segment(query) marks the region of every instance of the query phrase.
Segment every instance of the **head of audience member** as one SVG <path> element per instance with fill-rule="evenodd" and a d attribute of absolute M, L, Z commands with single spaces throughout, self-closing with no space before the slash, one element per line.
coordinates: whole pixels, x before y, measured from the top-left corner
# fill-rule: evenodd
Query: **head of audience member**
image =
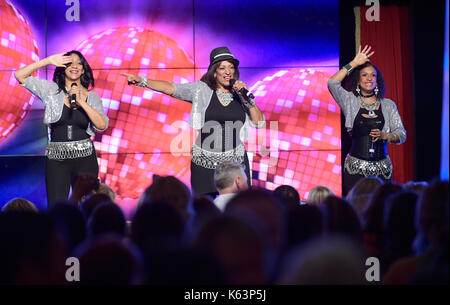
<path fill-rule="evenodd" d="M 391 195 L 395 193 L 399 192 L 403 190 L 402 186 L 396 183 L 385 183 L 377 188 L 370 198 L 364 210 L 363 215 L 363 227 L 364 231 L 372 233 L 383 234 L 384 230 L 384 212 L 386 203 L 386 199 Z"/>
<path fill-rule="evenodd" d="M 122 211 L 119 206 L 113 203 L 102 203 L 95 208 L 87 222 L 88 234 L 91 235 L 98 235 L 104 233 L 115 233 L 122 236 L 126 235 L 127 231 L 126 220 L 124 215 Z"/>
<path fill-rule="evenodd" d="M 172 206 L 179 211 L 180 214 L 187 220 L 191 216 L 190 207 L 192 200 L 192 195 L 190 189 L 181 181 L 175 177 L 171 176 L 154 176 L 152 184 L 148 187 L 145 190 L 141 195 L 138 201 L 137 208 L 143 205 L 144 203 L 154 201 L 163 202 Z"/>
<path fill-rule="evenodd" d="M 207 222 L 198 233 L 193 248 L 215 257 L 223 269 L 225 274 L 226 284 L 235 285 L 259 285 L 268 283 L 268 271 L 266 266 L 265 245 L 263 240 L 258 232 L 252 226 L 241 220 L 230 216 L 222 215 Z"/>
<path fill-rule="evenodd" d="M 340 236 L 333 236 L 326 238 L 314 239 L 303 245 L 292 250 L 287 256 L 277 284 L 288 285 L 361 285 L 367 283 L 365 279 L 365 257 L 361 248 L 350 239 Z"/>
<path fill-rule="evenodd" d="M 145 284 L 152 285 L 222 285 L 226 284 L 224 272 L 221 266 L 215 257 L 206 253 L 192 249 L 182 249 L 175 251 L 165 251 L 151 254 L 146 261 L 146 272 L 147 276 Z"/>
<path fill-rule="evenodd" d="M 419 181 L 417 182 L 413 181 L 409 181 L 403 185 L 405 189 L 413 190 L 413 191 L 417 192 L 418 195 L 421 195 L 428 185 L 429 184 L 425 181 Z"/>
<path fill-rule="evenodd" d="M 109 196 L 112 202 L 114 202 L 116 197 L 116 193 L 107 185 L 104 183 L 100 183 L 97 192 L 96 190 L 96 194 L 105 194 Z"/>
<path fill-rule="evenodd" d="M 273 192 L 274 196 L 289 210 L 298 207 L 300 204 L 300 196 L 297 190 L 291 186 L 287 185 L 279 185 Z"/>
<path fill-rule="evenodd" d="M 311 239 L 319 237 L 323 234 L 325 228 L 324 223 L 323 215 L 319 207 L 315 205 L 303 204 L 289 211 L 287 217 L 287 250 L 292 249 L 306 242 Z"/>
<path fill-rule="evenodd" d="M 416 203 L 418 199 L 416 192 L 412 191 L 400 191 L 388 197 L 386 202 L 384 219 L 385 235 L 387 255 L 390 263 L 401 257 L 410 256 L 414 254 L 412 247 L 413 242 L 416 235 L 415 220 Z"/>
<path fill-rule="evenodd" d="M 386 201 L 389 196 L 395 193 L 402 191 L 403 189 L 401 185 L 394 183 L 385 183 L 376 189 L 374 193 L 371 195 L 362 215 L 362 221 L 364 236 L 364 243 L 371 256 L 379 256 L 385 249 L 386 243 L 385 238 L 384 215 Z"/>
<path fill-rule="evenodd" d="M 86 196 L 80 205 L 80 209 L 82 213 L 86 220 L 87 221 L 91 215 L 94 209 L 99 205 L 103 203 L 113 203 L 113 202 L 109 196 L 105 194 L 91 194 L 87 196 Z"/>
<path fill-rule="evenodd" d="M 316 186 L 310 190 L 306 203 L 309 204 L 313 204 L 317 205 L 324 201 L 328 196 L 333 195 L 335 194 L 332 190 L 325 186 Z"/>
<path fill-rule="evenodd" d="M 247 178 L 244 169 L 239 163 L 231 161 L 225 161 L 217 166 L 214 172 L 214 183 L 219 194 L 237 193 L 237 192 L 248 189 Z"/>
<path fill-rule="evenodd" d="M 77 204 L 81 203 L 88 195 L 96 193 L 99 187 L 100 182 L 96 175 L 89 174 L 80 174 L 75 177 L 70 200 Z"/>
<path fill-rule="evenodd" d="M 324 214 L 326 227 L 328 234 L 339 234 L 351 239 L 358 243 L 362 243 L 362 227 L 359 218 L 351 204 L 346 200 L 333 195 L 328 197 L 321 203 L 320 207 Z"/>
<path fill-rule="evenodd" d="M 121 236 L 111 233 L 94 236 L 89 238 L 77 247 L 74 252 L 74 256 L 78 258 L 80 262 L 80 280 L 79 284 L 84 285 L 120 285 L 141 284 L 144 276 L 140 270 L 142 266 L 142 258 L 138 249 L 130 242 Z"/>
<path fill-rule="evenodd" d="M 193 208 L 194 212 L 193 217 L 190 218 L 187 224 L 186 231 L 188 239 L 196 235 L 198 231 L 204 223 L 215 217 L 216 217 L 222 214 L 221 210 L 216 206 L 209 196 L 200 195 L 196 195 L 193 200 Z"/>
<path fill-rule="evenodd" d="M 61 202 L 54 205 L 48 213 L 51 219 L 56 230 L 62 237 L 64 241 L 66 248 L 69 253 L 79 244 L 86 238 L 86 221 L 81 211 L 74 205 L 68 201 L 66 202 Z"/>
<path fill-rule="evenodd" d="M 64 246 L 55 229 L 48 215 L 33 213 L 0 213 L 0 244 L 3 248 L 0 252 L 0 284 L 35 285 L 58 285 L 66 283 L 64 276 L 66 267 L 65 262 L 68 253 L 64 251 Z"/>
<path fill-rule="evenodd" d="M 39 212 L 36 206 L 30 201 L 26 199 L 22 198 L 13 198 L 5 204 L 2 208 L 2 212 L 7 213 L 11 212 L 18 213 L 24 213 L 22 212 L 29 213 L 39 213 Z"/>
<path fill-rule="evenodd" d="M 283 205 L 273 196 L 272 192 L 262 189 L 249 189 L 239 193 L 231 199 L 225 208 L 224 214 L 238 217 L 255 223 L 259 223 L 261 229 L 267 232 L 267 239 L 269 246 L 278 252 L 283 250 L 285 244 L 286 232 L 286 212 Z"/>
<path fill-rule="evenodd" d="M 429 248 L 437 248 L 446 245 L 448 248 L 449 238 L 449 181 L 443 181 L 435 180 L 426 188 L 420 196 L 418 201 L 416 217 L 415 221 L 417 230 L 418 231 L 416 245 L 416 251 L 420 253 Z"/>
<path fill-rule="evenodd" d="M 163 202 L 151 201 L 153 202 L 147 202 L 140 206 L 133 217 L 131 228 L 131 238 L 134 242 L 145 254 L 154 252 L 169 251 L 180 249 L 182 246 L 182 239 L 185 227 L 186 220 L 176 208 Z"/>
<path fill-rule="evenodd" d="M 366 177 L 359 180 L 353 187 L 349 192 L 345 198 L 353 205 L 357 212 L 360 218 L 362 214 L 372 193 L 380 186 L 384 183 L 382 179 L 378 177 L 374 176 Z"/>
<path fill-rule="evenodd" d="M 449 182 L 445 181 L 433 180 L 430 184 L 423 192 L 419 198 L 417 207 L 416 222 L 418 232 L 414 247 L 419 254 L 420 262 L 410 283 L 417 285 L 429 284 L 448 285 L 449 281 L 449 186 Z"/>

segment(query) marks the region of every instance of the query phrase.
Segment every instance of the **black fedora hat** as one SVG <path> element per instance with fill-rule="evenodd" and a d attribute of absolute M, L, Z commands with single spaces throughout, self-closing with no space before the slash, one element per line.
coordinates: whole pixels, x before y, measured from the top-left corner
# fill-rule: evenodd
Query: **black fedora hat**
<path fill-rule="evenodd" d="M 231 53 L 227 47 L 219 47 L 214 49 L 213 49 L 210 54 L 210 63 L 208 69 L 209 70 L 215 63 L 226 60 L 230 60 L 235 63 L 236 68 L 239 64 L 239 60 L 235 58 L 233 54 Z"/>

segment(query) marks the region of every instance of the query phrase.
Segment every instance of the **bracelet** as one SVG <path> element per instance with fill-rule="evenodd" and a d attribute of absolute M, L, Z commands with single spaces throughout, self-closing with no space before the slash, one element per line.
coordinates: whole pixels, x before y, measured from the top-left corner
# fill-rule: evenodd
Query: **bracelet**
<path fill-rule="evenodd" d="M 351 74 L 350 73 L 353 69 L 353 67 L 349 64 L 345 65 L 344 67 L 347 71 L 347 75 Z"/>
<path fill-rule="evenodd" d="M 147 78 L 143 76 L 141 82 L 136 85 L 139 87 L 147 87 L 148 83 L 148 78 Z"/>
<path fill-rule="evenodd" d="M 248 101 L 244 99 L 243 98 L 243 102 L 244 106 L 245 106 L 249 109 L 255 106 L 257 104 L 253 101 L 255 100 L 249 99 Z"/>

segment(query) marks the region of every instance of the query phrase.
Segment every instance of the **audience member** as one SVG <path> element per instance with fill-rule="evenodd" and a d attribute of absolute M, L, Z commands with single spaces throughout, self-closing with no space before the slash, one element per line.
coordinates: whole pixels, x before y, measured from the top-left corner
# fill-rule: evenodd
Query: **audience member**
<path fill-rule="evenodd" d="M 248 189 L 247 177 L 244 169 L 242 165 L 236 162 L 230 161 L 224 161 L 223 163 L 219 164 L 216 168 L 214 172 L 214 184 L 219 194 L 214 200 L 214 204 L 222 211 L 224 211 L 226 205 L 233 196 L 240 191 Z"/>
<path fill-rule="evenodd" d="M 388 270 L 383 280 L 384 284 L 399 284 L 403 285 L 410 284 L 431 284 L 448 285 L 449 281 L 449 182 L 435 180 L 422 192 L 417 205 L 416 226 L 418 232 L 415 245 L 417 253 L 416 255 L 400 259 L 392 264 Z"/>
<path fill-rule="evenodd" d="M 336 234 L 343 235 L 347 238 L 352 239 L 354 242 L 362 244 L 363 233 L 361 224 L 356 212 L 349 202 L 337 196 L 331 195 L 326 198 L 321 204 L 320 207 L 324 214 L 325 221 L 328 234 Z"/>
<path fill-rule="evenodd" d="M 306 242 L 311 239 L 321 237 L 325 230 L 323 216 L 318 206 L 314 205 L 305 204 L 297 206 L 289 211 L 287 217 L 287 245 L 286 247 L 288 251 Z"/>
<path fill-rule="evenodd" d="M 158 176 L 153 179 L 152 184 L 144 190 L 138 201 L 137 208 L 147 202 L 156 201 L 166 203 L 175 207 L 186 220 L 191 216 L 190 207 L 192 200 L 192 195 L 190 189 L 181 181 L 175 177 L 171 176 Z"/>
<path fill-rule="evenodd" d="M 381 260 L 382 273 L 383 275 L 389 266 L 389 265 L 400 258 L 410 256 L 414 254 L 413 247 L 413 242 L 416 235 L 415 220 L 416 204 L 418 197 L 415 191 L 402 191 L 393 194 L 387 198 L 385 209 L 384 222 L 386 247 Z"/>
<path fill-rule="evenodd" d="M 131 228 L 131 238 L 135 244 L 139 247 L 145 256 L 150 252 L 173 251 L 182 248 L 182 239 L 185 227 L 185 219 L 175 207 L 162 202 L 155 202 L 148 202 L 140 206 L 133 217 Z"/>
<path fill-rule="evenodd" d="M 80 262 L 80 285 L 120 285 L 143 284 L 144 274 L 140 271 L 142 266 L 142 258 L 137 248 L 131 243 L 118 235 L 110 233 L 105 234 L 95 236 L 88 239 L 75 249 L 74 256 L 78 258 Z"/>
<path fill-rule="evenodd" d="M 261 285 L 269 283 L 268 269 L 266 265 L 265 248 L 264 242 L 258 232 L 248 224 L 236 218 L 228 216 L 220 216 L 205 224 L 199 233 L 194 244 L 194 248 L 205 253 L 217 258 L 225 273 L 225 279 L 227 284 L 232 285 Z"/>
<path fill-rule="evenodd" d="M 65 202 L 58 202 L 47 212 L 50 217 L 56 230 L 61 236 L 64 242 L 67 252 L 69 253 L 86 238 L 86 221 L 81 211 L 69 201 Z"/>
<path fill-rule="evenodd" d="M 306 244 L 291 251 L 286 260 L 277 284 L 288 285 L 358 285 L 367 284 L 365 277 L 365 257 L 362 249 L 349 240 L 339 236 L 335 236 L 326 238 L 316 239 Z"/>
<path fill-rule="evenodd" d="M 290 210 L 299 206 L 300 204 L 300 196 L 297 190 L 291 186 L 287 185 L 279 185 L 273 192 L 274 196 L 284 205 L 287 210 Z"/>
<path fill-rule="evenodd" d="M 95 208 L 99 205 L 103 203 L 113 203 L 108 195 L 104 194 L 91 194 L 87 196 L 86 196 L 80 205 L 80 209 L 86 221 L 88 220 L 92 213 Z"/>
<path fill-rule="evenodd" d="M 346 198 L 353 206 L 356 210 L 359 217 L 361 218 L 364 210 L 366 206 L 371 194 L 380 186 L 385 183 L 382 179 L 376 176 L 371 176 L 369 177 L 365 177 L 358 181 L 350 190 L 346 197 Z"/>
<path fill-rule="evenodd" d="M 120 207 L 113 203 L 102 203 L 94 209 L 87 223 L 88 233 L 90 235 L 96 235 L 104 233 L 115 233 L 121 236 L 125 236 L 127 233 L 127 229 L 125 217 Z"/>
<path fill-rule="evenodd" d="M 401 185 L 394 183 L 385 183 L 376 189 L 370 198 L 362 216 L 363 231 L 364 243 L 371 256 L 379 257 L 384 250 L 385 244 L 385 240 L 384 235 L 385 231 L 384 224 L 384 213 L 386 200 L 390 195 L 403 190 Z"/>
<path fill-rule="evenodd" d="M 17 212 L 21 213 L 24 212 L 35 213 L 39 213 L 39 212 L 36 206 L 30 201 L 26 199 L 22 198 L 13 198 L 5 204 L 2 208 L 2 212 L 8 213 L 9 212 L 13 212 L 17 213 Z"/>
<path fill-rule="evenodd" d="M 331 195 L 334 195 L 334 192 L 332 190 L 325 186 L 317 186 L 313 188 L 309 192 L 306 203 L 309 204 L 313 204 L 317 205 L 323 202 L 325 198 L 326 198 Z"/>

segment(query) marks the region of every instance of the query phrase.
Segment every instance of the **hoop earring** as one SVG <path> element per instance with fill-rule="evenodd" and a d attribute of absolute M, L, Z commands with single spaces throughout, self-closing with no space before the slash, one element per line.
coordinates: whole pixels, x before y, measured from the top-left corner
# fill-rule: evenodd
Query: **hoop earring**
<path fill-rule="evenodd" d="M 215 72 L 213 76 L 214 76 L 215 79 L 216 77 L 216 73 Z"/>
<path fill-rule="evenodd" d="M 360 92 L 359 83 L 356 88 L 356 91 L 359 96 L 360 94 Z"/>
<path fill-rule="evenodd" d="M 376 87 L 374 90 L 375 95 L 378 96 L 379 90 L 377 86 Z"/>

